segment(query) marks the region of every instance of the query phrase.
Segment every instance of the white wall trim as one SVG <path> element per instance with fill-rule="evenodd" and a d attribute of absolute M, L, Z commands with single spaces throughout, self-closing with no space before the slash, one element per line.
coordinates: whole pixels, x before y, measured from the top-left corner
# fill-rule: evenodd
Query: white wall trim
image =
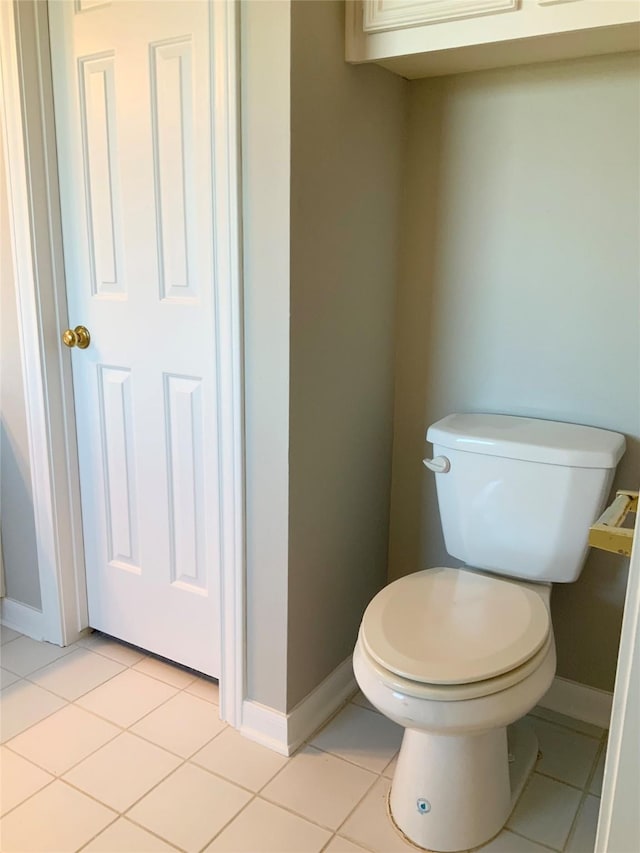
<path fill-rule="evenodd" d="M 242 720 L 240 731 L 245 736 L 284 755 L 290 755 L 336 712 L 353 694 L 357 687 L 354 676 L 351 656 L 349 656 L 322 682 L 287 714 L 282 713 L 246 699 L 242 707 Z"/>
<path fill-rule="evenodd" d="M 241 734 L 247 738 L 279 753 L 286 756 L 290 754 L 288 746 L 287 725 L 287 715 L 252 700 L 244 700 L 242 707 L 241 721 L 239 727 Z"/>
<path fill-rule="evenodd" d="M 215 101 L 212 112 L 214 236 L 215 248 L 217 375 L 220 400 L 218 410 L 221 510 L 220 585 L 221 717 L 236 728 L 240 723 L 245 690 L 246 631 L 245 624 L 245 576 L 243 378 L 240 186 L 239 63 L 239 6 L 235 1 L 230 3 L 211 2 L 211 42 L 213 55 L 211 89 Z"/>
<path fill-rule="evenodd" d="M 637 747 L 640 724 L 636 710 L 638 703 L 638 669 L 640 665 L 640 553 L 639 536 L 640 524 L 637 520 L 630 563 L 614 693 L 615 695 L 605 767 L 600 812 L 594 853 L 604 853 L 616 849 L 638 850 L 637 793 L 637 776 L 629 778 L 629 763 L 636 765 L 637 755 L 628 763 L 626 771 L 621 760 L 625 750 L 631 750 L 631 755 Z"/>
<path fill-rule="evenodd" d="M 299 703 L 292 710 L 288 715 L 288 743 L 290 754 L 314 733 L 337 710 L 353 695 L 357 688 L 354 675 L 351 655 L 348 656 L 329 676 Z"/>
<path fill-rule="evenodd" d="M 41 634 L 43 639 L 59 644 L 64 642 L 60 580 L 60 567 L 57 561 L 57 549 L 51 454 L 44 362 L 45 357 L 41 332 L 41 316 L 37 277 L 32 246 L 28 165 L 24 152 L 24 132 L 20 83 L 22 72 L 16 41 L 16 22 L 13 3 L 0 3 L 0 108 L 2 116 L 12 257 L 16 288 L 20 346 L 25 388 L 25 403 L 40 585 L 42 606 Z M 28 619 L 21 630 L 29 632 L 32 621 Z"/>
<path fill-rule="evenodd" d="M 33 1 L 16 4 L 17 41 L 22 74 L 25 79 L 23 112 L 35 288 L 39 324 L 48 437 L 48 457 L 51 487 L 55 552 L 50 560 L 56 567 L 59 593 L 55 605 L 60 611 L 63 645 L 75 642 L 88 625 L 85 570 L 71 362 L 70 354 L 60 341 L 60 330 L 66 327 L 68 318 L 62 236 L 47 5 Z"/>
<path fill-rule="evenodd" d="M 12 599 L 3 598 L 0 602 L 0 623 L 4 626 L 11 628 L 36 640 L 46 640 L 47 627 L 44 612 Z"/>
<path fill-rule="evenodd" d="M 539 703 L 540 706 L 606 729 L 609 727 L 613 697 L 611 692 L 604 691 L 560 677 L 556 677 L 549 690 Z"/>

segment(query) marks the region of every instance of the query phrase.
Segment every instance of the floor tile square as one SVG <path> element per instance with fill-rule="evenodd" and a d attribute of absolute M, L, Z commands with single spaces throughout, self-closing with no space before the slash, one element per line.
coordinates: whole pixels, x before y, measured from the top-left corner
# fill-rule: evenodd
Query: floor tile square
<path fill-rule="evenodd" d="M 128 668 L 107 682 L 78 699 L 76 704 L 123 727 L 128 727 L 177 693 L 176 689 L 162 682 Z"/>
<path fill-rule="evenodd" d="M 531 778 L 515 808 L 507 824 L 508 828 L 532 840 L 561 850 L 566 842 L 582 796 L 582 792 L 549 778 L 535 773 Z"/>
<path fill-rule="evenodd" d="M 141 672 L 149 676 L 157 679 L 179 689 L 182 689 L 193 682 L 197 678 L 196 674 L 177 665 L 152 657 L 146 657 L 134 665 L 134 670 Z"/>
<path fill-rule="evenodd" d="M 126 666 L 131 666 L 140 661 L 145 657 L 145 653 L 141 650 L 110 637 L 99 632 L 95 632 L 80 639 L 77 645 L 81 646 L 118 662 Z"/>
<path fill-rule="evenodd" d="M 283 756 L 244 737 L 234 729 L 228 727 L 192 757 L 191 762 L 224 777 L 229 780 L 253 791 L 258 791 L 290 760 Z"/>
<path fill-rule="evenodd" d="M 115 819 L 115 813 L 57 779 L 23 803 L 3 818 L 2 831 L 3 850 L 25 853 L 72 853 L 81 847 Z"/>
<path fill-rule="evenodd" d="M 73 647 L 64 648 L 44 642 L 39 642 L 27 637 L 22 636 L 8 642 L 2 646 L 2 667 L 13 673 L 25 677 L 71 652 Z"/>
<path fill-rule="evenodd" d="M 332 834 L 270 803 L 257 799 L 248 805 L 241 813 L 206 849 L 207 853 L 290 853 L 319 853 Z"/>
<path fill-rule="evenodd" d="M 131 734 L 125 732 L 98 750 L 66 774 L 64 779 L 115 810 L 123 812 L 148 792 L 178 766 L 181 762 L 179 758 Z"/>
<path fill-rule="evenodd" d="M 593 775 L 589 785 L 589 792 L 597 796 L 601 796 L 604 774 L 606 755 L 606 744 L 603 744 Z"/>
<path fill-rule="evenodd" d="M 375 853 L 415 853 L 416 848 L 404 840 L 391 824 L 387 814 L 387 799 L 390 786 L 390 781 L 380 778 L 340 829 L 340 835 L 345 837 Z"/>
<path fill-rule="evenodd" d="M 18 632 L 4 625 L 0 625 L 0 644 L 3 645 L 6 643 L 18 638 L 24 636 Z"/>
<path fill-rule="evenodd" d="M 134 733 L 185 758 L 191 756 L 224 729 L 226 724 L 219 718 L 218 707 L 209 702 L 185 693 L 179 693 L 138 722 L 132 729 Z"/>
<path fill-rule="evenodd" d="M 65 701 L 59 697 L 27 681 L 18 681 L 3 690 L 0 696 L 0 741 L 5 742 L 51 714 L 65 705 Z"/>
<path fill-rule="evenodd" d="M 498 836 L 487 844 L 478 848 L 474 848 L 474 852 L 483 853 L 548 853 L 549 848 L 540 846 L 539 844 L 517 835 L 509 830 L 503 830 Z"/>
<path fill-rule="evenodd" d="M 382 715 L 351 704 L 349 704 L 317 735 L 311 740 L 311 745 L 344 758 L 374 772 L 381 773 L 399 749 L 403 733 L 403 729 Z"/>
<path fill-rule="evenodd" d="M 376 780 L 376 775 L 328 753 L 305 746 L 263 790 L 261 794 L 264 798 L 283 806 L 315 822 L 334 830 L 340 825 Z"/>
<path fill-rule="evenodd" d="M 82 849 L 82 853 L 162 853 L 162 851 L 175 851 L 176 848 L 156 836 L 133 824 L 125 818 L 121 818 L 112 824 L 85 847 Z"/>
<path fill-rule="evenodd" d="M 0 746 L 0 815 L 4 815 L 8 811 L 18 805 L 53 780 L 52 776 L 23 758 L 17 755 L 4 746 Z"/>
<path fill-rule="evenodd" d="M 184 764 L 132 808 L 128 815 L 132 820 L 186 851 L 200 851 L 246 804 L 251 797 L 249 793 L 191 764 Z"/>
<path fill-rule="evenodd" d="M 0 690 L 20 680 L 20 676 L 17 675 L 7 670 L 0 668 Z"/>
<path fill-rule="evenodd" d="M 83 648 L 80 648 L 61 658 L 32 674 L 30 680 L 42 687 L 70 701 L 74 700 L 112 678 L 124 669 L 123 665 Z"/>
<path fill-rule="evenodd" d="M 600 798 L 593 796 L 587 796 L 583 802 L 579 812 L 569 841 L 565 849 L 566 853 L 593 853 L 594 849 L 600 808 Z"/>
<path fill-rule="evenodd" d="M 218 682 L 202 677 L 198 677 L 185 688 L 185 692 L 205 700 L 219 705 L 219 686 Z"/>
<path fill-rule="evenodd" d="M 594 764 L 600 745 L 598 740 L 529 715 L 527 721 L 534 729 L 538 739 L 541 757 L 536 767 L 536 771 L 581 788 L 586 784 Z"/>
<path fill-rule="evenodd" d="M 21 734 L 12 739 L 9 743 L 10 748 L 51 773 L 60 775 L 120 733 L 119 728 L 97 717 L 74 705 L 67 705 Z"/>

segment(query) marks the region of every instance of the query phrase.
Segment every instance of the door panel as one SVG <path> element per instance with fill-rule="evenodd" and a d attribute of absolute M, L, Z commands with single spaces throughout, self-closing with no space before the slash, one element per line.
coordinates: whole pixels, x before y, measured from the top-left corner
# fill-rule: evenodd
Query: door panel
<path fill-rule="evenodd" d="M 90 622 L 95 628 L 212 675 L 219 675 L 219 506 L 216 365 L 211 157 L 211 22 L 208 2 L 79 1 L 50 3 L 51 44 L 70 327 L 83 323 L 91 332 L 90 348 L 72 351 Z"/>

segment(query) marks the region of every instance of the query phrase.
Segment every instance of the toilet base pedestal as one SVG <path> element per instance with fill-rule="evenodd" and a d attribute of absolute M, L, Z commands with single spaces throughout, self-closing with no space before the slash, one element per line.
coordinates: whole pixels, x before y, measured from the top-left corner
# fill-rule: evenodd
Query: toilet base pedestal
<path fill-rule="evenodd" d="M 502 829 L 534 766 L 537 755 L 537 743 L 534 733 L 520 721 L 508 730 L 503 727 L 476 734 L 445 736 L 406 728 L 391 788 L 389 801 L 391 816 L 398 829 L 413 843 L 428 850 L 451 853 L 472 848 L 487 842 Z"/>

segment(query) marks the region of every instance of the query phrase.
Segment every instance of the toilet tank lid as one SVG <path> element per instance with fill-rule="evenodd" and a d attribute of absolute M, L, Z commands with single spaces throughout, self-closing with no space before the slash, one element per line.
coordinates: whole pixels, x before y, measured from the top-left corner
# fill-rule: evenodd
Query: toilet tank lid
<path fill-rule="evenodd" d="M 429 442 L 448 448 L 487 455 L 573 467 L 614 469 L 625 451 L 625 438 L 621 434 L 598 428 L 575 424 L 497 414 L 452 414 L 440 420 L 428 428 L 426 437 Z"/>

